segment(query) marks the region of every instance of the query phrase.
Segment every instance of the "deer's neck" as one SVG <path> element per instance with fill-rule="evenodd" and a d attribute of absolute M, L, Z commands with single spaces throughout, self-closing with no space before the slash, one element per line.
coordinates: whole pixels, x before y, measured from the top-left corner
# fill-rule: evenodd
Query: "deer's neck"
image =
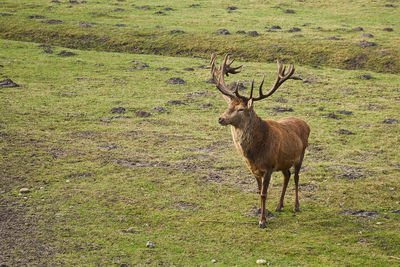
<path fill-rule="evenodd" d="M 247 157 L 247 154 L 254 150 L 258 146 L 258 142 L 261 136 L 265 136 L 268 132 L 268 128 L 265 122 L 253 111 L 245 122 L 237 126 L 232 126 L 231 129 L 233 140 L 236 147 L 243 156 Z"/>

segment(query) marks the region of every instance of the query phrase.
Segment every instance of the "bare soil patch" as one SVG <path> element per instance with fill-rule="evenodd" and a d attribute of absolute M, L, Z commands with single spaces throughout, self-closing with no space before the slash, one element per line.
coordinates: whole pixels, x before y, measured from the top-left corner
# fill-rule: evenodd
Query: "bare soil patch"
<path fill-rule="evenodd" d="M 21 86 L 17 84 L 10 79 L 7 79 L 0 81 L 0 88 L 8 88 L 19 87 Z"/>
<path fill-rule="evenodd" d="M 381 216 L 383 215 L 375 211 L 371 211 L 357 210 L 345 210 L 339 213 L 342 215 L 348 215 L 360 217 L 365 218 L 376 218 Z"/>

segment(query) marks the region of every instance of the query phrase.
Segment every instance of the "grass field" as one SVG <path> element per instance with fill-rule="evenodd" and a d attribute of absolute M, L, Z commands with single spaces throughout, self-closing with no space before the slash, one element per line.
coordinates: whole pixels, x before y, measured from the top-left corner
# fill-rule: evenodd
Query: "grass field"
<path fill-rule="evenodd" d="M 42 265 L 87 266 L 97 265 L 126 266 L 156 265 L 169 266 L 253 266 L 257 259 L 265 259 L 270 266 L 394 266 L 400 264 L 399 174 L 400 170 L 399 140 L 400 78 L 397 74 L 398 32 L 398 2 L 378 2 L 356 1 L 335 6 L 318 1 L 296 2 L 285 5 L 278 1 L 236 1 L 164 1 L 161 7 L 158 1 L 100 1 L 74 4 L 67 1 L 2 1 L 0 15 L 0 81 L 8 78 L 21 86 L 0 88 L 0 264 L 7 266 Z M 293 180 L 290 181 L 283 212 L 273 212 L 264 230 L 258 228 L 256 182 L 234 149 L 229 128 L 220 126 L 216 121 L 226 106 L 214 85 L 205 82 L 210 78 L 207 58 L 213 50 L 221 54 L 230 50 L 244 67 L 243 71 L 226 81 L 242 80 L 246 86 L 254 77 L 259 83 L 266 72 L 267 83 L 272 84 L 276 74 L 276 64 L 269 62 L 278 57 L 295 63 L 297 75 L 304 81 L 288 81 L 270 99 L 256 103 L 255 110 L 262 118 L 277 119 L 287 116 L 301 116 L 311 127 L 310 143 L 300 175 L 300 213 L 293 214 Z M 283 179 L 281 173 L 274 173 L 268 194 L 267 208 L 272 211 L 278 201 Z M 361 32 L 351 30 L 358 25 L 372 35 L 378 46 L 361 48 L 356 45 Z M 368 54 L 363 66 L 357 65 L 353 71 L 343 64 L 349 54 L 355 58 L 361 54 Z M 307 23 L 312 25 L 301 27 L 303 37 L 294 38 L 284 30 Z M 278 44 L 287 44 L 287 48 L 270 52 L 259 49 Z M 232 34 L 224 37 L 212 33 L 219 28 L 227 28 Z M 236 34 L 238 30 L 260 32 L 258 37 Z M 276 24 L 283 28 L 279 31 L 266 33 L 265 28 Z M 167 84 L 170 78 L 182 78 L 186 84 Z M 63 24 L 46 24 L 40 20 L 61 19 Z M 85 43 L 78 37 L 91 35 L 96 37 Z M 393 62 L 392 68 L 383 69 L 385 59 Z M 169 30 L 180 29 L 187 33 L 170 35 Z M 328 51 L 320 57 L 307 51 Z M 43 19 L 28 19 L 32 15 L 44 15 Z M 228 12 L 227 7 L 235 5 L 239 9 Z M 324 39 L 336 35 L 340 40 L 334 41 Z M 331 57 L 338 53 L 345 56 L 337 60 Z M 91 27 L 79 26 L 81 22 L 92 23 Z M 146 248 L 147 241 L 153 242 L 154 248 Z M 393 32 L 381 31 L 386 27 L 393 27 Z M 30 192 L 20 193 L 20 188 L 28 188 Z M 127 44 L 118 46 L 128 36 Z M 296 13 L 284 13 L 289 8 Z"/>

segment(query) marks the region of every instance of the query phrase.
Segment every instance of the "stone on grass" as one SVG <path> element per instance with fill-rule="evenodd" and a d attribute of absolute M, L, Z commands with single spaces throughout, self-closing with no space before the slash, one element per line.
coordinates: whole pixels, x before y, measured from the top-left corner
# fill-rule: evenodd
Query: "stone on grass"
<path fill-rule="evenodd" d="M 219 29 L 215 32 L 215 34 L 220 35 L 229 35 L 230 33 L 227 29 L 221 28 Z"/>
<path fill-rule="evenodd" d="M 149 248 L 153 248 L 154 247 L 151 241 L 149 241 L 146 243 L 146 247 Z"/>
<path fill-rule="evenodd" d="M 126 111 L 126 109 L 122 107 L 114 107 L 109 111 L 114 114 L 116 113 L 120 114 L 124 114 Z"/>
<path fill-rule="evenodd" d="M 256 262 L 256 264 L 261 264 L 259 265 L 267 264 L 267 261 L 263 259 L 258 259 Z"/>
<path fill-rule="evenodd" d="M 29 193 L 30 191 L 30 189 L 28 188 L 22 188 L 18 191 L 21 193 Z"/>
<path fill-rule="evenodd" d="M 171 78 L 166 81 L 168 84 L 178 84 L 182 85 L 187 83 L 183 80 L 183 79 L 175 77 Z"/>

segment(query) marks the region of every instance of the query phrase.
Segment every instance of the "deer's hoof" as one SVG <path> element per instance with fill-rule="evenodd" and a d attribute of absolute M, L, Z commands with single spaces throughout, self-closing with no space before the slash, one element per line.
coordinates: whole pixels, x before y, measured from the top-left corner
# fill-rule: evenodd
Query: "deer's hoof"
<path fill-rule="evenodd" d="M 299 207 L 295 207 L 293 211 L 294 212 L 299 212 L 300 211 Z"/>
<path fill-rule="evenodd" d="M 282 210 L 282 206 L 280 205 L 278 205 L 275 209 L 276 212 L 280 212 Z"/>
<path fill-rule="evenodd" d="M 259 221 L 259 228 L 263 229 L 266 228 L 266 223 L 261 221 Z"/>

